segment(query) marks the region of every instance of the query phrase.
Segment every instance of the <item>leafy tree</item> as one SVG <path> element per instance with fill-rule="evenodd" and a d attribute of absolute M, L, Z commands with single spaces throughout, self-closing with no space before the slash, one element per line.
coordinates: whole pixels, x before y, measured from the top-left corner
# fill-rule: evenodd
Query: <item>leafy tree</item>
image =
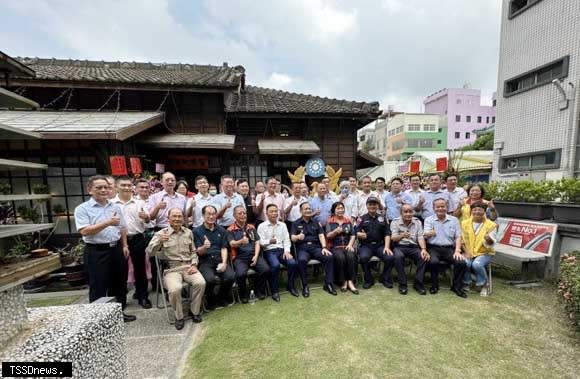
<path fill-rule="evenodd" d="M 486 133 L 478 137 L 475 142 L 469 145 L 463 147 L 462 150 L 493 150 L 494 132 L 489 132 L 491 133 Z"/>

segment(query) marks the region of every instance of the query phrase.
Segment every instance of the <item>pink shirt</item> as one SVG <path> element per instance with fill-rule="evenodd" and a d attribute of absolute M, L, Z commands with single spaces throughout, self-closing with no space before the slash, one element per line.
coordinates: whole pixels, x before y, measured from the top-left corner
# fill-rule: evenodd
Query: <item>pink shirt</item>
<path fill-rule="evenodd" d="M 284 222 L 284 211 L 285 199 L 284 195 L 279 193 L 275 193 L 271 196 L 268 192 L 262 193 L 264 194 L 259 194 L 256 198 L 256 204 L 259 205 L 264 198 L 263 207 L 261 214 L 257 215 L 257 218 L 263 221 L 268 219 L 267 216 L 267 206 L 270 204 L 274 204 L 278 206 L 279 212 L 279 220 Z"/>

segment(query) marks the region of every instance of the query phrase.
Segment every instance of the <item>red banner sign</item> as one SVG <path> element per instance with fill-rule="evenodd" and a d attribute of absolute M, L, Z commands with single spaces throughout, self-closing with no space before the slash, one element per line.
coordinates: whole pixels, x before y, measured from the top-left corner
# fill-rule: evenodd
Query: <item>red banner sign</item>
<path fill-rule="evenodd" d="M 136 157 L 132 157 L 130 158 L 130 162 L 131 172 L 136 175 L 143 173 L 142 172 L 142 167 L 140 158 Z"/>
<path fill-rule="evenodd" d="M 209 161 L 207 155 L 167 155 L 167 165 L 169 169 L 174 170 L 207 170 L 209 166 Z"/>
<path fill-rule="evenodd" d="M 544 254 L 549 254 L 551 242 L 556 230 L 555 225 L 540 223 L 522 221 L 508 220 L 499 223 L 498 239 L 500 243 Z"/>
<path fill-rule="evenodd" d="M 411 161 L 410 164 L 410 172 L 414 173 L 418 173 L 420 170 L 420 161 Z"/>
<path fill-rule="evenodd" d="M 124 176 L 128 175 L 126 160 L 125 156 L 110 156 L 111 175 L 116 176 Z"/>
<path fill-rule="evenodd" d="M 448 167 L 448 161 L 446 157 L 441 157 L 443 158 L 437 158 L 436 161 L 436 170 L 439 171 L 446 171 Z"/>

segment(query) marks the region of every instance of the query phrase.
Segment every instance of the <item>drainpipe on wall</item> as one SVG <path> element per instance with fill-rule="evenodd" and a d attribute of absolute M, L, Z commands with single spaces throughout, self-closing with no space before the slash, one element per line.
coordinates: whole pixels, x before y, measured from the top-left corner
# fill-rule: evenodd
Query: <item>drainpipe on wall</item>
<path fill-rule="evenodd" d="M 575 177 L 575 169 L 576 149 L 579 143 L 578 138 L 578 134 L 579 126 L 578 122 L 580 119 L 580 114 L 578 113 L 580 110 L 577 99 L 578 83 L 575 84 L 569 81 L 568 85 L 572 88 L 568 91 L 569 95 L 569 100 L 571 104 L 569 114 L 569 150 L 567 166 L 569 170 L 568 171 L 567 176 Z"/>

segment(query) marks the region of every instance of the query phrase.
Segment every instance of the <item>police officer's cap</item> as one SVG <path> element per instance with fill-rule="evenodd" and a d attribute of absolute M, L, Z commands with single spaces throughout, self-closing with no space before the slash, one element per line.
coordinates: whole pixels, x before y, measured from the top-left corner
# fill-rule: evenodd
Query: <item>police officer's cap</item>
<path fill-rule="evenodd" d="M 380 204 L 380 200 L 375 196 L 371 196 L 367 199 L 366 204 L 373 203 Z"/>

